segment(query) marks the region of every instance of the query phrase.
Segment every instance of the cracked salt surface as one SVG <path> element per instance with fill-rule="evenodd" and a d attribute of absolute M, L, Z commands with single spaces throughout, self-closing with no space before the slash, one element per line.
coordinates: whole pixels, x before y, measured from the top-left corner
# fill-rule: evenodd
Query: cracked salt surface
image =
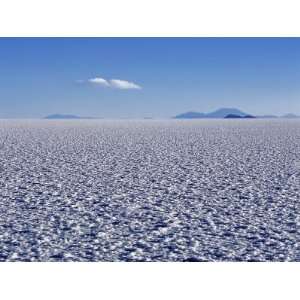
<path fill-rule="evenodd" d="M 0 128 L 0 261 L 300 261 L 300 122 L 295 120 L 210 120 L 186 121 L 180 120 L 158 121 L 153 120 L 133 121 L 106 121 L 90 120 L 65 121 L 1 120 Z"/>

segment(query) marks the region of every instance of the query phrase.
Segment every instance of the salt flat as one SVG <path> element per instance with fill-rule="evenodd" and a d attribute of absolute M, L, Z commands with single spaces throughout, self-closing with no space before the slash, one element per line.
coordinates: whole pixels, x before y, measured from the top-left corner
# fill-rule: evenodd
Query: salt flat
<path fill-rule="evenodd" d="M 42 120 L 0 120 L 0 261 L 300 261 L 300 120 L 197 120 L 193 121 L 173 120 L 113 120 L 109 121 L 101 120 L 52 121 Z"/>

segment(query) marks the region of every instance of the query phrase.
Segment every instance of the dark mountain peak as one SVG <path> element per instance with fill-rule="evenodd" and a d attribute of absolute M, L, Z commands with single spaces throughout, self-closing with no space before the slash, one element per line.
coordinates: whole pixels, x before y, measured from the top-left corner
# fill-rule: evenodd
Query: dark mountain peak
<path fill-rule="evenodd" d="M 234 114 L 229 114 L 227 115 L 223 118 L 228 119 L 233 119 L 240 118 L 238 119 L 243 118 L 242 116 Z"/>
<path fill-rule="evenodd" d="M 238 109 L 234 108 L 219 108 L 221 109 L 217 109 L 217 110 L 207 114 L 207 117 L 216 118 L 223 118 L 230 114 L 234 115 L 243 116 L 247 115 L 246 113 Z"/>
<path fill-rule="evenodd" d="M 252 119 L 257 117 L 250 115 L 245 115 L 243 116 L 235 114 L 230 114 L 226 116 L 223 118 L 228 119 Z"/>

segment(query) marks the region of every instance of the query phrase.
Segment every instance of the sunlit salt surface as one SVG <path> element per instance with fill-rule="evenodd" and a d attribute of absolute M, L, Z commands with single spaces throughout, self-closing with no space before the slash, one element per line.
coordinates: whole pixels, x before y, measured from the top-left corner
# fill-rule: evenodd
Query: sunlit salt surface
<path fill-rule="evenodd" d="M 81 120 L 73 121 L 1 120 L 0 128 L 0 261 L 300 261 L 300 120 L 203 120 L 193 121 L 173 120 L 159 121 L 153 120 L 117 121 Z"/>

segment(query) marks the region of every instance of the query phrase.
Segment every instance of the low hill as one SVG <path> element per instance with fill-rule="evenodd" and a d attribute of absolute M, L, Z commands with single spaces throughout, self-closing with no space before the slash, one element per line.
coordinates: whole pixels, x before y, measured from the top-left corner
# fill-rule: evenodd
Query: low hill
<path fill-rule="evenodd" d="M 250 115 L 238 109 L 234 108 L 221 108 L 217 110 L 209 113 L 193 112 L 188 112 L 180 114 L 174 117 L 176 119 L 190 119 L 209 118 L 224 118 L 229 115 L 235 115 L 243 117 L 248 115 Z"/>
<path fill-rule="evenodd" d="M 185 112 L 187 113 L 183 113 L 176 116 L 173 118 L 180 119 L 192 119 L 205 118 L 205 114 L 204 113 L 194 112 Z"/>
<path fill-rule="evenodd" d="M 44 118 L 45 119 L 93 119 L 90 117 L 81 117 L 76 115 L 66 114 L 51 114 L 53 115 L 49 115 Z"/>

